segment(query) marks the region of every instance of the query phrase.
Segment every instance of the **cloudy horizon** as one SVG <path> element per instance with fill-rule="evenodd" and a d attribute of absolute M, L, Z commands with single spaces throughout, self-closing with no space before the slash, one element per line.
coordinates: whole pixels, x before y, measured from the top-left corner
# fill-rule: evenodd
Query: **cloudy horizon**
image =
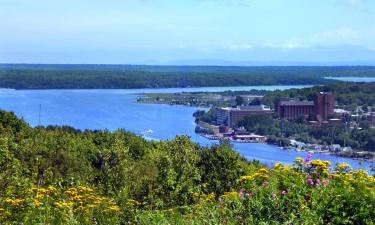
<path fill-rule="evenodd" d="M 287 0 L 283 1 L 271 0 L 191 0 L 182 1 L 162 0 L 113 0 L 104 2 L 98 0 L 66 1 L 28 0 L 0 0 L 0 63 L 54 63 L 149 64 L 174 64 L 214 62 L 252 62 L 313 63 L 322 64 L 337 63 L 350 64 L 356 62 L 370 63 L 375 61 L 375 2 L 367 0 Z"/>

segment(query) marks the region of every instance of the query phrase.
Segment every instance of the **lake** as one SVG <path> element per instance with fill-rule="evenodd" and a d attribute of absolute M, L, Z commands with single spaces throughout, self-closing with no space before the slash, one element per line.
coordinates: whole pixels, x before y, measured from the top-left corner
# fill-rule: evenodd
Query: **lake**
<path fill-rule="evenodd" d="M 236 90 L 246 90 L 257 89 L 268 90 L 296 88 L 300 88 L 305 86 L 250 86 L 246 87 L 172 88 L 160 89 L 94 90 L 22 90 L 0 89 L 0 108 L 9 111 L 15 112 L 17 116 L 21 117 L 31 125 L 35 126 L 39 124 L 39 105 L 41 109 L 40 125 L 69 125 L 79 129 L 103 129 L 114 130 L 122 128 L 140 135 L 150 140 L 162 140 L 171 139 L 178 135 L 189 135 L 194 141 L 204 145 L 209 145 L 217 142 L 206 139 L 194 133 L 195 125 L 192 114 L 198 109 L 193 107 L 152 104 L 138 104 L 136 100 L 139 93 L 163 93 L 188 92 Z M 241 154 L 249 159 L 257 159 L 269 165 L 279 161 L 285 163 L 292 163 L 297 156 L 305 157 L 308 153 L 280 149 L 276 146 L 256 143 L 234 143 L 234 148 Z M 335 163 L 347 162 L 354 168 L 370 169 L 371 163 L 358 161 L 350 159 L 315 153 L 315 157 Z"/>
<path fill-rule="evenodd" d="M 366 83 L 375 82 L 375 77 L 325 77 L 325 79 L 331 79 L 347 82 L 362 82 Z"/>

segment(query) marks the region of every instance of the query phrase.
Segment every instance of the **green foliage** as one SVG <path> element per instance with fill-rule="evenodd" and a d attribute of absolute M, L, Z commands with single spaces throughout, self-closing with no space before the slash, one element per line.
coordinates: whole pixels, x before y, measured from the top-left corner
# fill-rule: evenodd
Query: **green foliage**
<path fill-rule="evenodd" d="M 244 174 L 243 166 L 241 166 L 241 162 L 239 154 L 232 151 L 229 145 L 219 145 L 204 149 L 200 152 L 201 160 L 199 164 L 199 168 L 201 168 L 202 180 L 201 178 L 202 186 L 202 191 L 207 194 L 211 193 L 215 193 L 215 195 L 220 195 L 231 190 L 232 187 L 236 185 L 238 177 Z"/>
<path fill-rule="evenodd" d="M 375 197 L 374 193 L 375 179 L 361 171 L 349 172 L 347 165 L 338 165 L 335 173 L 328 174 L 328 163 L 319 161 L 303 164 L 300 158 L 294 167 L 289 168 L 279 164 L 272 170 L 265 169 L 259 162 L 249 162 L 242 158 L 227 144 L 215 145 L 211 147 L 202 147 L 192 142 L 188 137 L 182 136 L 169 141 L 151 142 L 123 130 L 113 132 L 103 131 L 80 131 L 70 127 L 40 127 L 32 128 L 11 113 L 0 111 L 0 204 L 0 223 L 9 224 L 201 224 L 363 224 L 373 224 Z M 318 178 L 322 181 L 330 180 L 328 185 L 307 185 L 305 180 L 311 177 L 316 183 Z M 282 190 L 287 190 L 287 195 L 283 194 Z"/>
<path fill-rule="evenodd" d="M 242 106 L 244 103 L 244 98 L 240 96 L 236 96 L 235 100 L 236 104 L 236 106 Z"/>
<path fill-rule="evenodd" d="M 0 188 L 4 191 L 0 192 L 0 198 L 10 198 L 9 202 L 14 203 L 12 199 L 22 199 L 22 205 L 29 197 L 24 193 L 29 193 L 31 187 L 46 187 L 51 185 L 57 187 L 62 191 L 82 185 L 94 188 L 99 194 L 112 199 L 124 209 L 129 207 L 129 200 L 143 203 L 136 206 L 146 210 L 151 210 L 190 205 L 194 203 L 193 193 L 200 192 L 208 181 L 203 179 L 203 175 L 215 178 L 210 175 L 218 171 L 205 171 L 208 162 L 216 162 L 219 158 L 226 159 L 221 162 L 222 172 L 240 171 L 247 166 L 241 158 L 231 149 L 225 146 L 225 151 L 216 151 L 220 146 L 211 149 L 216 153 L 212 155 L 206 153 L 212 148 L 203 148 L 192 142 L 188 137 L 182 136 L 169 141 L 155 142 L 148 142 L 142 138 L 123 130 L 113 132 L 105 131 L 82 131 L 66 126 L 61 127 L 55 126 L 30 128 L 24 121 L 17 118 L 11 113 L 0 111 Z M 27 205 L 23 215 L 16 221 L 34 223 L 51 221 L 51 217 L 41 213 L 31 205 Z M 228 184 L 223 177 L 217 177 L 221 181 L 210 180 L 219 184 L 218 190 L 227 190 L 240 174 L 236 172 L 231 175 Z M 74 213 L 68 218 L 79 223 L 86 223 L 87 218 L 82 218 Z M 128 212 L 121 212 L 121 216 L 124 220 L 135 219 L 135 214 Z M 41 220 L 28 219 L 36 212 Z M 48 203 L 51 211 L 55 210 L 53 204 Z M 59 223 L 69 223 L 65 219 Z M 2 203 L 0 199 L 0 212 Z"/>
<path fill-rule="evenodd" d="M 211 124 L 216 122 L 217 118 L 217 109 L 213 107 L 206 111 L 208 112 L 201 110 L 196 111 L 193 115 L 196 119 L 196 122 L 202 121 L 207 123 L 211 123 Z"/>
<path fill-rule="evenodd" d="M 337 83 L 338 81 L 323 78 L 328 74 L 332 76 L 370 76 L 374 74 L 374 67 L 226 67 L 204 66 L 143 66 L 109 65 L 15 65 L 0 64 L 0 87 L 20 89 L 69 89 L 73 88 L 80 89 L 107 88 L 145 88 L 178 87 L 232 86 L 255 85 L 282 85 L 313 84 Z"/>

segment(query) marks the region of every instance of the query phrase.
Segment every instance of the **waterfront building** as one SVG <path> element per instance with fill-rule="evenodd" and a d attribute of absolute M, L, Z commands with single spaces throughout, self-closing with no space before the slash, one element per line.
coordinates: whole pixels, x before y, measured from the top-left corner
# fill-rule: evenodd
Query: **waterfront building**
<path fill-rule="evenodd" d="M 264 136 L 254 134 L 250 134 L 248 135 L 234 135 L 233 138 L 234 141 L 251 142 L 264 142 L 268 139 Z"/>
<path fill-rule="evenodd" d="M 276 104 L 275 107 L 276 111 L 279 115 L 280 118 L 293 119 L 297 118 L 302 116 L 307 117 L 310 115 L 314 114 L 314 102 L 310 101 L 301 101 L 294 99 L 279 99 Z"/>
<path fill-rule="evenodd" d="M 330 117 L 334 115 L 334 97 L 333 93 L 320 92 L 315 95 L 313 101 L 301 101 L 296 99 L 286 98 L 282 98 L 277 101 L 275 105 L 275 109 L 278 114 L 280 118 L 294 119 L 302 116 L 305 117 L 314 116 L 316 120 L 321 121 L 327 121 Z"/>
<path fill-rule="evenodd" d="M 230 127 L 235 127 L 239 121 L 243 119 L 244 117 L 252 115 L 271 115 L 274 111 L 268 107 L 267 107 L 263 105 L 254 105 L 252 106 L 242 106 L 234 108 L 229 107 L 223 108 L 218 109 L 217 114 L 217 123 L 218 125 L 222 125 Z"/>

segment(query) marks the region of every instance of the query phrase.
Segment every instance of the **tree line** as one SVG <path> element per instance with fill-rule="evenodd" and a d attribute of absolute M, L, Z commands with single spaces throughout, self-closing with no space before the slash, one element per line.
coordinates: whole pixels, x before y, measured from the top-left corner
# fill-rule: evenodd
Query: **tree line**
<path fill-rule="evenodd" d="M 323 78 L 327 76 L 375 76 L 375 67 L 234 67 L 202 66 L 142 66 L 120 65 L 41 65 L 15 64 L 0 64 L 0 87 L 6 88 L 23 89 L 83 89 L 106 88 L 110 89 L 115 88 L 151 88 L 174 87 L 193 87 L 216 86 L 271 85 L 305 85 L 333 83 L 339 82 Z"/>

